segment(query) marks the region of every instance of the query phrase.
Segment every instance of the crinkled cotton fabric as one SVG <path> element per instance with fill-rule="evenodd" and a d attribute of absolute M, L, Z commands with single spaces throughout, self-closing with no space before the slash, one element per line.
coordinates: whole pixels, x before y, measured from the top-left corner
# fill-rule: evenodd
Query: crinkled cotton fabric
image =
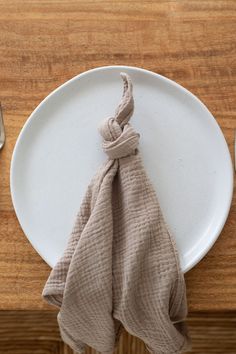
<path fill-rule="evenodd" d="M 134 104 L 131 79 L 127 74 L 121 73 L 124 84 L 123 96 L 114 116 L 103 121 L 99 129 L 103 140 L 102 146 L 108 158 L 90 182 L 76 218 L 67 246 L 61 258 L 51 272 L 43 291 L 43 297 L 49 303 L 59 307 L 58 321 L 62 339 L 78 353 L 83 353 L 86 344 L 103 354 L 112 354 L 117 344 L 121 332 L 124 327 L 129 333 L 142 339 L 151 354 L 168 354 L 181 353 L 189 348 L 189 338 L 186 325 L 184 321 L 187 315 L 186 288 L 175 243 L 162 214 L 155 191 L 144 169 L 138 147 L 140 135 L 133 129 L 129 122 L 134 110 Z"/>

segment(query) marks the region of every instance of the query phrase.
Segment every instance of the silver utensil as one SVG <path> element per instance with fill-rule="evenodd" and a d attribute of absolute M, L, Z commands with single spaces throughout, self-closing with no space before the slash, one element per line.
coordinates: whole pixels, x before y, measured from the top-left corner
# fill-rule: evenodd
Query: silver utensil
<path fill-rule="evenodd" d="M 5 131 L 3 119 L 3 115 L 1 103 L 0 104 L 0 150 L 2 149 L 5 142 Z"/>

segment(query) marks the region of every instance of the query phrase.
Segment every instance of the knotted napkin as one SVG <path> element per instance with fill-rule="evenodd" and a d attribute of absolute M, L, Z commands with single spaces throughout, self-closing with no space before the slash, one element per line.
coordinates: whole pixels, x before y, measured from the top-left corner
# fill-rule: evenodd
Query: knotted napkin
<path fill-rule="evenodd" d="M 143 340 L 148 350 L 154 354 L 175 354 L 187 350 L 189 341 L 184 320 L 187 314 L 185 283 L 180 267 L 176 246 L 163 217 L 154 189 L 145 172 L 138 149 L 139 136 L 129 123 L 134 107 L 131 78 L 126 74 L 121 73 L 124 84 L 124 89 L 122 99 L 113 117 L 103 121 L 99 129 L 103 139 L 102 145 L 108 159 L 93 178 L 89 185 L 76 219 L 66 248 L 61 258 L 51 272 L 43 291 L 43 296 L 49 303 L 59 307 L 58 321 L 62 339 L 77 352 L 82 353 L 87 345 L 104 354 L 112 354 L 117 343 L 122 328 Z"/>

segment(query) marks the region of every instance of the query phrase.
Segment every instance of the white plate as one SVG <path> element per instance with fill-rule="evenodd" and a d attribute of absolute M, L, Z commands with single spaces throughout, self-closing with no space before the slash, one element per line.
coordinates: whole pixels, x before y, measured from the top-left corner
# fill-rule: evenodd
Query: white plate
<path fill-rule="evenodd" d="M 144 69 L 122 66 L 109 66 L 88 71 L 77 76 L 57 89 L 44 99 L 31 115 L 24 126 L 18 138 L 12 158 L 10 180 L 12 199 L 18 219 L 27 237 L 37 251 L 50 266 L 54 266 L 64 249 L 87 185 L 97 169 L 106 158 L 101 147 L 101 138 L 97 129 L 102 119 L 112 115 L 120 100 L 123 88 L 119 73 L 123 71 L 130 74 L 134 87 L 135 111 L 130 123 L 141 134 L 140 149 L 147 172 L 154 185 L 166 220 L 176 240 L 180 255 L 182 269 L 186 272 L 198 262 L 213 245 L 221 231 L 228 215 L 232 197 L 233 185 L 233 176 L 232 163 L 226 142 L 222 133 L 214 118 L 204 105 L 191 93 L 176 83 L 164 77 Z"/>

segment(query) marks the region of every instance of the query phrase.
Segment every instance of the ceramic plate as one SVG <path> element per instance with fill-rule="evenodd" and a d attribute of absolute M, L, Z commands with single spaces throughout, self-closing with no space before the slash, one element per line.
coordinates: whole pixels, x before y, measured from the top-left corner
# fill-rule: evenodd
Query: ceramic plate
<path fill-rule="evenodd" d="M 140 68 L 121 66 L 109 66 L 88 71 L 77 76 L 58 88 L 42 101 L 27 120 L 16 142 L 11 164 L 10 182 L 12 198 L 17 217 L 25 234 L 36 250 L 50 266 L 54 266 L 64 249 L 87 185 L 97 169 L 107 159 L 101 148 L 101 138 L 97 129 L 102 119 L 112 115 L 122 95 L 123 85 L 119 74 L 122 70 L 131 76 L 134 88 L 135 112 L 130 122 L 140 134 L 140 150 L 146 170 L 155 187 L 164 216 L 176 241 L 180 256 L 182 269 L 185 273 L 202 258 L 212 246 L 221 232 L 230 208 L 233 186 L 232 164 L 226 141 L 216 121 L 203 103 L 188 91 L 176 83 L 162 76 Z"/>

